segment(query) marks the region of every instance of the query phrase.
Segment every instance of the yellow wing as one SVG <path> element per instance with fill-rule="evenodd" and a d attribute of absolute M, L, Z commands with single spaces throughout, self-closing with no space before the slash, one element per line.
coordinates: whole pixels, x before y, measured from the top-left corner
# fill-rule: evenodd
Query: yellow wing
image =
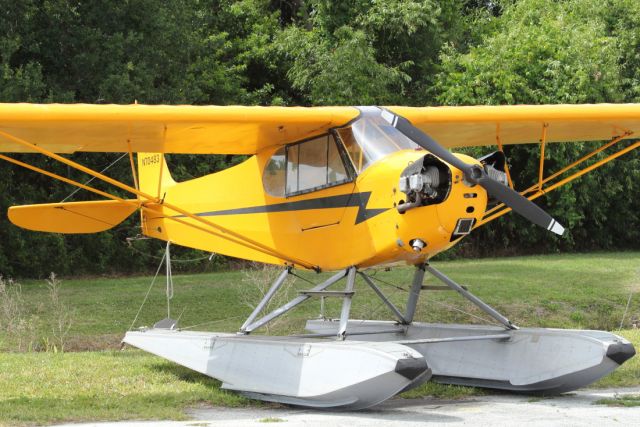
<path fill-rule="evenodd" d="M 346 124 L 357 117 L 359 113 L 355 107 L 274 107 L 110 105 L 61 104 L 0 104 L 0 152 L 30 152 L 29 148 L 7 137 L 12 136 L 25 140 L 57 153 L 90 152 L 148 152 L 207 154 L 254 154 L 267 147 L 294 142 Z M 498 136 L 503 144 L 535 143 L 540 139 L 543 124 L 548 124 L 547 140 L 551 142 L 568 141 L 603 140 L 622 135 L 640 134 L 640 104 L 594 104 L 590 105 L 490 106 L 448 107 L 388 107 L 392 111 L 405 117 L 445 146 L 451 148 L 469 146 L 494 145 Z"/>
<path fill-rule="evenodd" d="M 343 125 L 358 116 L 358 109 L 351 107 L 311 107 L 179 106 L 117 105 L 57 104 L 0 104 L 0 152 L 31 152 L 26 146 L 6 138 L 6 134 L 34 143 L 50 151 L 58 153 L 87 152 L 128 152 L 130 143 L 132 152 L 152 152 L 206 154 L 253 154 L 269 146 L 286 144 L 319 134 L 331 128 Z"/>
<path fill-rule="evenodd" d="M 444 107 L 388 107 L 389 110 L 406 118 L 441 144 L 449 148 L 494 145 L 498 136 L 503 144 L 538 143 L 541 137 L 543 124 L 548 124 L 546 140 L 550 142 L 604 140 L 625 135 L 629 137 L 640 135 L 640 104 L 601 104 L 569 105 L 556 105 L 478 106 Z"/>

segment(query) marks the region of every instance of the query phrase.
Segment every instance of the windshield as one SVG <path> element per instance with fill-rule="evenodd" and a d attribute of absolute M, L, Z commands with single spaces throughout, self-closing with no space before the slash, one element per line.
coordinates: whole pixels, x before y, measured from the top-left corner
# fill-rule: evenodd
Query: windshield
<path fill-rule="evenodd" d="M 336 129 L 354 165 L 355 170 L 359 173 L 375 162 L 388 155 L 397 151 L 411 149 L 409 150 L 419 149 L 418 145 L 402 134 L 381 117 L 382 109 L 375 107 L 361 108 L 362 116 L 348 128 Z"/>

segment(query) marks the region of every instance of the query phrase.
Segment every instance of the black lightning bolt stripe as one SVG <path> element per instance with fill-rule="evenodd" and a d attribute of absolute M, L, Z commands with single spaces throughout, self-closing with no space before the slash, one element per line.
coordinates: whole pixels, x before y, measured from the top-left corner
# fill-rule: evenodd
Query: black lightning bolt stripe
<path fill-rule="evenodd" d="M 352 207 L 358 207 L 358 212 L 356 216 L 355 225 L 363 222 L 387 210 L 388 209 L 368 209 L 366 208 L 372 192 L 363 192 L 361 193 L 354 193 L 297 201 L 250 207 L 204 212 L 195 214 L 199 217 L 246 214 L 265 213 L 286 212 L 304 210 L 326 209 Z M 176 217 L 184 217 L 184 215 L 179 215 Z"/>

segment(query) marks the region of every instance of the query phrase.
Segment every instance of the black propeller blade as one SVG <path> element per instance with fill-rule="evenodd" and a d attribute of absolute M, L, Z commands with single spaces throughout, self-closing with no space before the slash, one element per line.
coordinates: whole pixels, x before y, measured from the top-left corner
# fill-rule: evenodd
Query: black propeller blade
<path fill-rule="evenodd" d="M 461 170 L 464 174 L 467 182 L 480 185 L 491 195 L 530 221 L 559 235 L 564 234 L 564 227 L 538 206 L 509 187 L 489 177 L 481 166 L 464 162 L 438 143 L 432 138 L 414 126 L 405 118 L 383 110 L 382 117 L 399 131 L 417 144 L 425 149 L 435 156 Z"/>

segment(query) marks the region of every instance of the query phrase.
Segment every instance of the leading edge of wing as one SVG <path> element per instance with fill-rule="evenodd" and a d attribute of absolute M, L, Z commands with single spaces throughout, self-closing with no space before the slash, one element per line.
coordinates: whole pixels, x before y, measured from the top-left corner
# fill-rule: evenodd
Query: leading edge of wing
<path fill-rule="evenodd" d="M 556 105 L 465 106 L 421 107 L 391 106 L 387 109 L 406 118 L 413 124 L 430 135 L 441 144 L 449 148 L 495 145 L 497 136 L 503 144 L 515 144 L 538 143 L 542 134 L 542 125 L 548 125 L 546 138 L 547 142 L 558 142 L 604 140 L 624 135 L 631 137 L 640 135 L 640 104 L 560 104 Z"/>
<path fill-rule="evenodd" d="M 283 145 L 323 133 L 332 128 L 344 125 L 358 116 L 360 111 L 353 107 L 295 107 L 150 105 L 32 104 L 0 104 L 0 152 L 33 152 L 28 146 L 7 138 L 7 135 L 35 144 L 49 151 L 60 153 L 70 153 L 78 151 L 91 152 L 153 152 L 197 154 L 253 154 L 269 146 Z"/>

